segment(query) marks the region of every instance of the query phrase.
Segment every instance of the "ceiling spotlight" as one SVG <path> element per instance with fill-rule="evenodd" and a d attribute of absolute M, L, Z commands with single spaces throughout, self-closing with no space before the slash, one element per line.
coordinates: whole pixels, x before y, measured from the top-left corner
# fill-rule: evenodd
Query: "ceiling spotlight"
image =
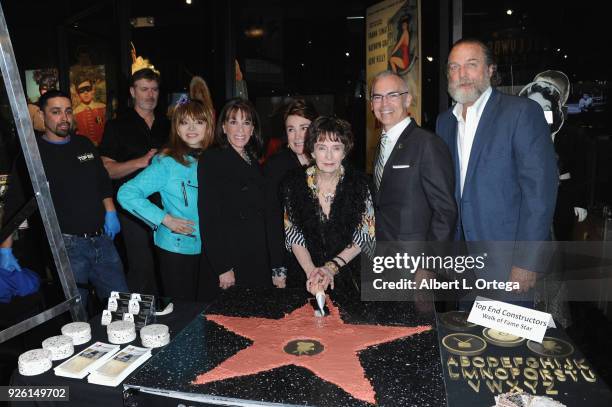
<path fill-rule="evenodd" d="M 251 38 L 260 38 L 264 36 L 265 32 L 264 32 L 263 28 L 254 26 L 249 28 L 244 32 L 246 37 Z"/>
<path fill-rule="evenodd" d="M 185 0 L 185 1 L 187 5 L 191 5 L 192 4 L 192 0 Z"/>
<path fill-rule="evenodd" d="M 511 9 L 507 9 L 506 12 L 507 15 L 511 15 L 513 14 L 513 10 Z"/>
<path fill-rule="evenodd" d="M 134 28 L 153 27 L 155 26 L 155 18 L 151 16 L 147 17 L 138 17 L 130 19 L 130 23 Z"/>
<path fill-rule="evenodd" d="M 345 56 L 348 57 L 350 56 L 350 53 L 349 52 L 345 52 Z"/>
<path fill-rule="evenodd" d="M 427 56 L 426 58 L 428 62 L 433 62 L 434 58 L 430 56 Z"/>
<path fill-rule="evenodd" d="M 556 51 L 559 52 L 562 50 L 559 48 L 557 48 Z"/>
<path fill-rule="evenodd" d="M 563 59 L 565 59 L 569 58 L 568 57 L 567 53 L 566 55 L 565 53 L 563 57 L 565 58 Z"/>

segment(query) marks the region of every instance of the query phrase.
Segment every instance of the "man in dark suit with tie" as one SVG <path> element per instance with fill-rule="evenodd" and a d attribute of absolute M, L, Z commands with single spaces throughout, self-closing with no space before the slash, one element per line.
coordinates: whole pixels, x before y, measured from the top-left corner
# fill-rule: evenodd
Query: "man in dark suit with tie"
<path fill-rule="evenodd" d="M 376 74 L 371 87 L 371 108 L 383 128 L 383 132 L 374 168 L 374 179 L 376 186 L 375 204 L 376 226 L 376 238 L 378 242 L 423 241 L 447 241 L 453 239 L 457 215 L 454 191 L 455 183 L 451 156 L 448 148 L 438 136 L 421 128 L 409 117 L 408 110 L 412 99 L 405 81 L 395 73 L 387 71 Z"/>
<path fill-rule="evenodd" d="M 496 69 L 491 52 L 481 41 L 468 39 L 454 44 L 449 55 L 447 69 L 449 95 L 458 103 L 438 117 L 436 132 L 449 145 L 453 158 L 456 182 L 455 191 L 459 217 L 456 230 L 456 238 L 468 242 L 477 242 L 488 251 L 488 268 L 477 272 L 477 276 L 490 280 L 520 283 L 520 292 L 525 293 L 534 286 L 537 272 L 544 271 L 543 253 L 536 241 L 549 240 L 558 182 L 555 154 L 548 127 L 541 107 L 534 101 L 500 93 L 491 87 L 491 77 Z M 528 295 L 523 295 L 522 300 L 530 300 Z M 468 247 L 473 247 L 476 243 L 468 243 Z M 513 299 L 521 300 L 516 294 Z"/>

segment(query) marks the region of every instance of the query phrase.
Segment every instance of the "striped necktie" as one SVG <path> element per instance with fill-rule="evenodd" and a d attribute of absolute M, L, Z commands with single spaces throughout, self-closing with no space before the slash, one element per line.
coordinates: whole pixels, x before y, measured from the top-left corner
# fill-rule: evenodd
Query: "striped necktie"
<path fill-rule="evenodd" d="M 382 178 L 385 163 L 386 147 L 388 143 L 389 139 L 385 131 L 381 137 L 378 151 L 378 155 L 374 171 L 375 183 L 377 190 L 379 189 Z"/>

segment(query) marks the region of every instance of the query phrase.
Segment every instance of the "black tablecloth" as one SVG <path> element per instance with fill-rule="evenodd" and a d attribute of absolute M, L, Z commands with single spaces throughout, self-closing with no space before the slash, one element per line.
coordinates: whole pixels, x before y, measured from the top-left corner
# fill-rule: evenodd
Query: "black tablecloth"
<path fill-rule="evenodd" d="M 494 397 L 502 393 L 521 390 L 529 394 L 549 397 L 568 406 L 608 407 L 612 405 L 612 393 L 602 378 L 598 376 L 589 362 L 561 328 L 548 328 L 545 339 L 560 340 L 571 345 L 572 353 L 565 352 L 565 346 L 558 347 L 559 357 L 554 356 L 554 351 L 546 353 L 551 356 L 544 356 L 533 351 L 527 345 L 527 339 L 514 347 L 501 346 L 485 341 L 484 327 L 478 325 L 460 330 L 452 329 L 444 323 L 439 313 L 437 317 L 440 346 L 448 403 L 448 407 L 489 407 L 495 405 Z M 465 341 L 472 340 L 486 345 L 483 351 L 470 355 L 459 355 L 450 351 L 443 343 L 445 336 L 454 334 L 467 335 L 457 337 Z"/>
<path fill-rule="evenodd" d="M 372 406 L 362 399 L 358 399 L 337 381 L 323 379 L 321 374 L 289 361 L 253 373 L 231 375 L 224 379 L 197 385 L 193 382 L 199 375 L 217 368 L 224 370 L 223 364 L 238 354 L 247 369 L 258 369 L 257 361 L 246 355 L 258 345 L 256 331 L 274 332 L 289 346 L 297 337 L 304 342 L 320 342 L 321 348 L 326 349 L 331 343 L 324 329 L 336 330 L 321 320 L 321 331 L 308 330 L 308 323 L 304 323 L 304 333 L 298 335 L 292 330 L 284 331 L 280 321 L 301 310 L 308 310 L 315 325 L 314 308 L 308 309 L 308 295 L 303 289 L 265 290 L 228 290 L 207 308 L 204 316 L 194 319 L 171 344 L 156 355 L 140 370 L 124 383 L 127 387 L 159 395 L 160 403 L 153 403 L 153 396 L 141 397 L 136 396 L 131 400 L 142 401 L 142 405 L 203 405 L 190 400 L 197 400 L 215 405 L 292 405 L 360 407 Z M 411 302 L 361 302 L 358 296 L 343 295 L 337 290 L 331 294 L 343 324 L 347 325 L 355 338 L 360 335 L 360 327 L 390 326 L 399 328 L 422 326 L 426 331 L 366 347 L 358 352 L 358 362 L 375 392 L 377 406 L 447 407 L 433 311 L 417 311 Z M 253 341 L 213 321 L 215 315 L 222 318 L 260 318 L 250 331 Z M 333 363 L 338 354 L 327 355 L 324 349 L 319 363 Z M 279 358 L 281 353 L 265 348 L 270 358 Z M 337 321 L 337 316 L 331 315 L 324 318 Z M 345 371 L 345 376 L 349 377 L 351 372 Z"/>
<path fill-rule="evenodd" d="M 43 374 L 35 376 L 23 376 L 16 370 L 12 373 L 10 385 L 15 386 L 69 386 L 70 402 L 18 402 L 12 404 L 17 407 L 34 406 L 52 406 L 56 405 L 59 407 L 71 405 L 76 406 L 98 406 L 111 407 L 123 405 L 123 385 L 112 387 L 91 384 L 87 383 L 87 378 L 77 379 L 56 376 L 52 369 Z M 163 316 L 157 316 L 157 322 L 169 326 L 171 338 L 175 337 L 185 326 L 204 310 L 205 305 L 200 303 L 174 303 L 174 310 L 171 314 Z M 100 316 L 95 316 L 90 322 L 92 329 L 92 341 L 75 347 L 75 354 L 97 341 L 108 343 L 106 328 L 100 324 Z M 140 339 L 138 338 L 130 344 L 141 346 Z M 64 362 L 64 360 L 54 362 L 53 368 Z M 161 350 L 153 349 L 153 355 Z M 132 375 L 138 371 L 137 369 Z"/>

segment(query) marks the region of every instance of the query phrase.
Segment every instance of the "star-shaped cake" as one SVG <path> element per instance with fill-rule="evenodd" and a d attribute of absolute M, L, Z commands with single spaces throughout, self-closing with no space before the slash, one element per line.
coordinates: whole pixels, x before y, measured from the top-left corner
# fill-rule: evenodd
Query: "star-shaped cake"
<path fill-rule="evenodd" d="M 309 370 L 320 378 L 334 384 L 356 398 L 370 403 L 375 404 L 375 392 L 359 360 L 358 353 L 366 348 L 431 330 L 430 326 L 407 327 L 345 324 L 338 309 L 328 298 L 327 303 L 330 313 L 325 317 L 314 317 L 312 306 L 308 303 L 279 319 L 248 317 L 233 317 L 221 315 L 208 315 L 204 317 L 234 333 L 253 341 L 252 345 L 244 349 L 227 359 L 211 370 L 197 376 L 193 383 L 202 384 L 241 376 L 252 375 L 286 365 L 300 366 Z"/>

